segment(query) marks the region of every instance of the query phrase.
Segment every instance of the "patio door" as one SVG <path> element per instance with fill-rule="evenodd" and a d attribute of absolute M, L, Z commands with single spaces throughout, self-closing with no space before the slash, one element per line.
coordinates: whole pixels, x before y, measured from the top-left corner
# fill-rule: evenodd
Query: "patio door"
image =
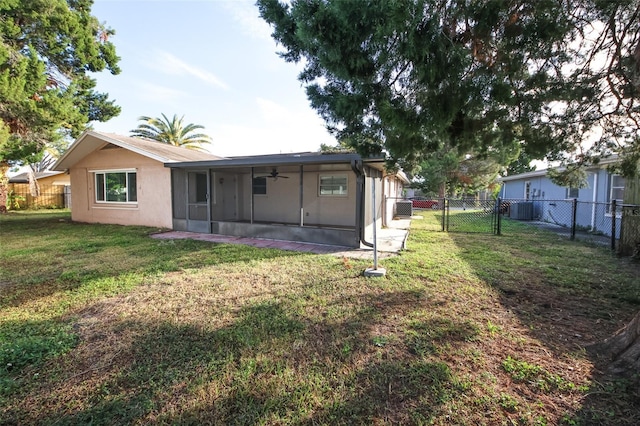
<path fill-rule="evenodd" d="M 210 194 L 209 171 L 194 171 L 188 172 L 187 177 L 187 230 L 191 232 L 195 232 L 210 233 L 210 210 L 209 206 Z"/>

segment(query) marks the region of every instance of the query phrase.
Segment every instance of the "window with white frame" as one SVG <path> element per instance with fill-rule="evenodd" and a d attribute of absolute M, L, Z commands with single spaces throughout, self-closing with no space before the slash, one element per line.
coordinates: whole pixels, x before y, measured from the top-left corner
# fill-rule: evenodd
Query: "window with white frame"
<path fill-rule="evenodd" d="M 137 202 L 137 187 L 136 185 L 137 175 L 135 170 L 115 170 L 111 171 L 98 171 L 94 172 L 95 180 L 96 202 L 101 203 L 126 203 Z"/>
<path fill-rule="evenodd" d="M 566 199 L 575 199 L 579 198 L 579 188 L 567 187 L 566 190 Z"/>
<path fill-rule="evenodd" d="M 607 202 L 612 203 L 614 199 L 617 205 L 622 205 L 623 201 L 624 190 L 626 182 L 624 177 L 616 174 L 610 174 L 609 177 L 607 197 Z"/>
<path fill-rule="evenodd" d="M 319 178 L 319 196 L 347 196 L 347 188 L 348 180 L 347 175 L 321 175 Z"/>

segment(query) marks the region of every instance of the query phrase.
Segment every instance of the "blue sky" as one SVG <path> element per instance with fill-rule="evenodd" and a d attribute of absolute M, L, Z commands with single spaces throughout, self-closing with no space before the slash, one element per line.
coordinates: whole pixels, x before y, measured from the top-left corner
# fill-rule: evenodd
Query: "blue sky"
<path fill-rule="evenodd" d="M 96 0 L 91 13 L 117 33 L 110 40 L 115 44 L 122 71 L 117 77 L 105 72 L 94 75 L 98 84 L 96 90 L 108 93 L 123 110 L 119 116 L 105 123 L 92 123 L 95 130 L 126 135 L 139 124 L 138 116 L 183 115 L 187 123 L 202 124 L 205 132 L 214 139 L 209 151 L 224 156 L 314 151 L 323 143 L 334 145 L 336 140 L 324 129 L 324 122 L 310 106 L 303 88 L 297 79 L 300 65 L 287 63 L 276 54 L 280 49 L 271 37 L 271 29 L 259 16 L 254 0 Z"/>

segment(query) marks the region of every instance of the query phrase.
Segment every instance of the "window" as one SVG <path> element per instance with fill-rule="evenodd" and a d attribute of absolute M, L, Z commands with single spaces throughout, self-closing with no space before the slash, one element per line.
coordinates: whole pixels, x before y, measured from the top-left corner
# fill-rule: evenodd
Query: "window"
<path fill-rule="evenodd" d="M 607 203 L 612 203 L 614 199 L 617 205 L 620 206 L 623 202 L 624 189 L 626 183 L 625 178 L 619 175 L 611 174 L 609 177 L 607 199 Z M 609 204 L 607 208 L 608 213 L 611 213 L 611 204 Z M 617 207 L 617 214 L 620 214 L 622 208 Z"/>
<path fill-rule="evenodd" d="M 96 202 L 105 203 L 113 202 L 118 203 L 137 202 L 136 171 L 103 171 L 95 173 Z"/>
<path fill-rule="evenodd" d="M 610 187 L 609 200 L 610 202 L 615 199 L 618 204 L 621 204 L 623 201 L 623 197 L 625 185 L 625 180 L 622 176 L 616 175 L 610 175 Z"/>
<path fill-rule="evenodd" d="M 579 188 L 566 187 L 566 197 L 564 198 L 571 199 L 575 199 L 579 198 Z"/>
<path fill-rule="evenodd" d="M 319 196 L 347 196 L 347 183 L 348 183 L 346 175 L 331 175 L 329 176 L 320 176 L 319 181 Z"/>
<path fill-rule="evenodd" d="M 252 191 L 254 195 L 266 195 L 267 193 L 267 178 L 265 177 L 255 177 L 254 176 L 253 181 Z"/>

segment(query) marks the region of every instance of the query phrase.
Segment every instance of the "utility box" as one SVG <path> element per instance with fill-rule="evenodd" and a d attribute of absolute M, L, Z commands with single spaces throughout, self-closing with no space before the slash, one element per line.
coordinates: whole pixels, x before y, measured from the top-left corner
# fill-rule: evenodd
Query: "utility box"
<path fill-rule="evenodd" d="M 533 220 L 533 202 L 519 202 L 517 203 L 512 203 L 510 206 L 510 218 L 517 220 Z"/>
<path fill-rule="evenodd" d="M 412 201 L 408 200 L 404 201 L 397 201 L 396 204 L 396 215 L 399 216 L 406 216 L 411 217 L 412 215 Z"/>

